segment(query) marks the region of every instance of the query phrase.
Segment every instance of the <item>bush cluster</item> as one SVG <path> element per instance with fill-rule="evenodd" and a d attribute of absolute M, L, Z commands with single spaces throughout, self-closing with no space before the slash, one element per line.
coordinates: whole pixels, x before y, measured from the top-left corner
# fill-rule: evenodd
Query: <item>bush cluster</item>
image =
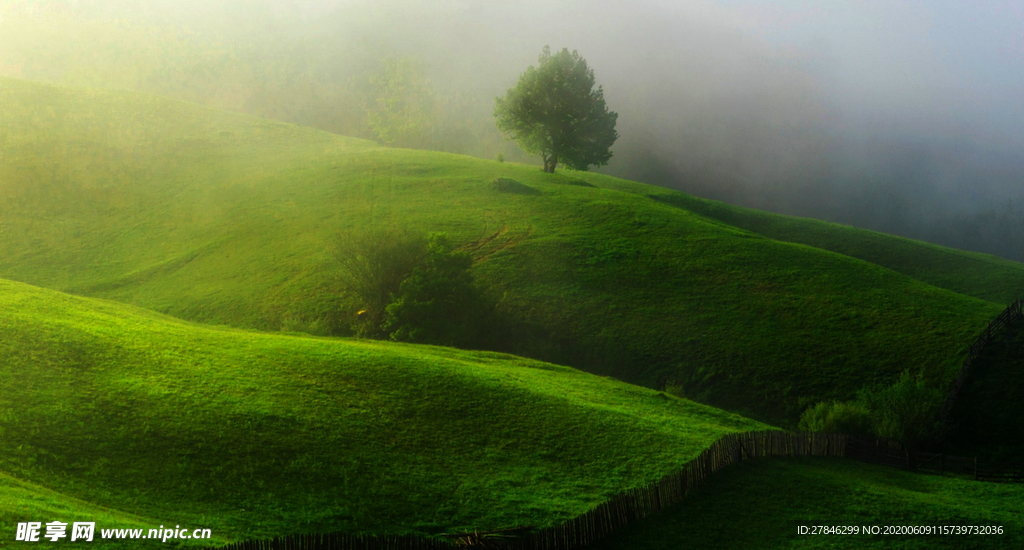
<path fill-rule="evenodd" d="M 468 253 L 456 250 L 445 233 L 434 233 L 424 237 L 396 229 L 380 229 L 339 238 L 334 249 L 341 284 L 360 307 L 352 318 L 353 332 L 363 337 L 470 348 L 483 346 L 493 309 L 478 290 L 470 270 L 473 261 Z"/>
<path fill-rule="evenodd" d="M 892 385 L 870 386 L 859 391 L 855 400 L 843 402 L 833 400 L 820 402 L 808 408 L 801 417 L 799 425 L 800 429 L 809 431 L 846 433 L 858 435 L 872 435 L 896 440 L 911 448 L 932 441 L 941 435 L 942 427 L 937 417 L 945 395 L 942 390 L 929 386 L 920 374 L 916 376 L 906 369 Z"/>

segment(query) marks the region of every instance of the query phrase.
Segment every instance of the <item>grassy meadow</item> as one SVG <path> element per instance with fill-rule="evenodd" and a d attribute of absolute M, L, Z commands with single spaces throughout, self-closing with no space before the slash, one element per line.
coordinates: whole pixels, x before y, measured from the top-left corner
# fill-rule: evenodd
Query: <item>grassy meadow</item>
<path fill-rule="evenodd" d="M 806 406 L 825 399 L 850 399 L 865 385 L 892 382 L 905 368 L 923 372 L 931 384 L 947 388 L 957 374 L 970 340 L 1024 288 L 1024 264 L 844 226 L 759 212 L 590 172 L 542 173 L 537 167 L 427 151 L 381 147 L 373 142 L 152 96 L 0 79 L 0 524 L 6 534 L 17 522 L 54 514 L 143 529 L 170 523 L 211 528 L 217 542 L 308 532 L 415 533 L 553 525 L 587 510 L 611 495 L 670 473 L 726 432 L 793 426 Z M 1022 493 L 1016 488 L 924 477 L 843 461 L 777 460 L 740 465 L 724 473 L 676 511 L 630 529 L 601 548 L 676 548 L 682 532 L 695 546 L 781 548 L 892 544 L 891 539 L 796 539 L 797 524 L 998 522 L 1019 541 Z M 340 287 L 330 250 L 336 241 L 382 226 L 421 234 L 442 231 L 473 259 L 472 274 L 508 330 L 493 350 L 466 350 L 353 338 L 349 326 L 358 308 Z M 966 547 L 968 539 L 901 539 L 905 547 Z"/>
<path fill-rule="evenodd" d="M 68 496 L 45 486 L 24 481 L 0 472 L 0 524 L 3 530 L 4 540 L 0 541 L 0 547 L 8 548 L 21 546 L 26 543 L 15 541 L 16 523 L 28 521 L 61 521 L 71 525 L 75 522 L 95 522 L 96 531 L 92 542 L 70 541 L 66 539 L 55 544 L 63 547 L 87 544 L 91 547 L 102 548 L 125 548 L 129 543 L 102 539 L 101 528 L 140 529 L 148 536 L 150 529 L 158 529 L 164 522 L 158 518 L 145 517 L 96 505 L 90 502 Z M 222 535 L 211 532 L 211 537 L 206 539 L 211 546 L 228 542 Z M 41 538 L 46 544 L 54 544 L 47 539 Z M 40 533 L 45 534 L 45 526 Z"/>

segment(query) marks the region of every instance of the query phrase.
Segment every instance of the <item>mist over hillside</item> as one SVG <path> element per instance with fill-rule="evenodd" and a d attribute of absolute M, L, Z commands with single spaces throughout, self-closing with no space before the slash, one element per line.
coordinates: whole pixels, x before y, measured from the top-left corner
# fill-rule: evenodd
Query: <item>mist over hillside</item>
<path fill-rule="evenodd" d="M 747 0 L 670 2 L 568 1 L 559 2 L 269 1 L 8 1 L 0 2 L 0 74 L 29 79 L 150 92 L 368 138 L 379 137 L 369 114 L 387 93 L 414 107 L 418 123 L 392 145 L 536 162 L 500 136 L 493 123 L 493 101 L 533 62 L 544 44 L 579 50 L 594 69 L 611 109 L 619 112 L 619 140 L 605 172 L 743 205 L 830 220 L 1024 260 L 1024 140 L 1021 136 L 1024 44 L 1018 34 L 1024 12 L 1009 1 L 976 5 L 930 2 L 776 2 L 768 8 Z"/>

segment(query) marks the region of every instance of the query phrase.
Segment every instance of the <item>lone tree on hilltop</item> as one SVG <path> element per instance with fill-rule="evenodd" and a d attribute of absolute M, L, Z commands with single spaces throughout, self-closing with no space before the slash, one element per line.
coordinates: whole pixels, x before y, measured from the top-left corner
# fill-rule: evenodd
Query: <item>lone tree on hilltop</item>
<path fill-rule="evenodd" d="M 601 86 L 594 90 L 595 76 L 584 59 L 576 52 L 564 48 L 554 55 L 546 45 L 539 59 L 539 67 L 530 66 L 521 76 L 516 86 L 508 90 L 504 98 L 496 98 L 495 116 L 498 128 L 507 136 L 516 140 L 525 151 L 543 156 L 544 172 L 553 173 L 559 161 L 575 170 L 587 170 L 590 165 L 605 165 L 612 156 L 610 148 L 618 137 L 615 127 L 618 113 L 607 110 Z"/>

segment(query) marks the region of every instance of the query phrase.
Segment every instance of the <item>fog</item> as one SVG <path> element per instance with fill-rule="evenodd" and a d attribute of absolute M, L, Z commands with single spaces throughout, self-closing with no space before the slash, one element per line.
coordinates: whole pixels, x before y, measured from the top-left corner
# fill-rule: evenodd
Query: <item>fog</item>
<path fill-rule="evenodd" d="M 402 90 L 426 112 L 422 129 L 392 144 L 537 163 L 499 135 L 493 124 L 493 103 L 546 46 L 578 50 L 589 62 L 612 110 L 619 112 L 619 140 L 605 172 L 747 206 L 819 218 L 1024 260 L 1024 32 L 1024 10 L 1018 2 L 864 1 L 623 1 L 501 2 L 152 0 L 148 1 L 0 1 L 0 74 L 22 78 L 149 92 L 375 139 L 366 115 L 388 67 L 401 76 Z"/>

